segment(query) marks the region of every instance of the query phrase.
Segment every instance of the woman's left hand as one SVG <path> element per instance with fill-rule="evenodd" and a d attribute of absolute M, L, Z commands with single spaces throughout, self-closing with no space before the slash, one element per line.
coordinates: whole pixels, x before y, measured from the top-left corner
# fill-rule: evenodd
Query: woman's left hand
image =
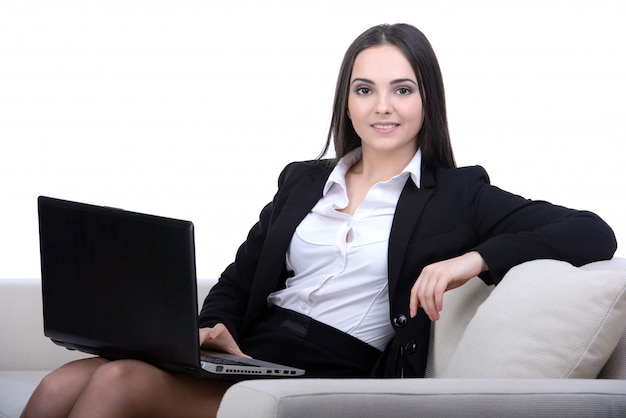
<path fill-rule="evenodd" d="M 488 268 L 482 256 L 476 250 L 463 255 L 431 264 L 425 267 L 420 274 L 411 290 L 410 295 L 409 311 L 412 319 L 416 316 L 418 308 L 422 307 L 431 320 L 439 320 L 439 313 L 443 307 L 443 295 L 445 291 L 459 287 Z"/>

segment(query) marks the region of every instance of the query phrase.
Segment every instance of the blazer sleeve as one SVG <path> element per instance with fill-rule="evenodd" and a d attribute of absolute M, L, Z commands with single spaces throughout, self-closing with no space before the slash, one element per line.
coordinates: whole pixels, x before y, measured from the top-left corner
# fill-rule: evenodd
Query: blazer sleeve
<path fill-rule="evenodd" d="M 489 272 L 480 276 L 488 283 L 498 283 L 510 268 L 523 262 L 538 259 L 555 259 L 565 261 L 577 266 L 599 260 L 611 258 L 618 246 L 613 230 L 597 215 L 588 211 L 570 209 L 543 201 L 528 200 L 490 185 L 486 171 L 481 167 L 475 167 L 480 175 L 469 177 L 474 179 L 472 196 L 473 202 L 471 215 L 478 231 L 480 243 L 473 248 L 480 253 L 489 267 Z"/>

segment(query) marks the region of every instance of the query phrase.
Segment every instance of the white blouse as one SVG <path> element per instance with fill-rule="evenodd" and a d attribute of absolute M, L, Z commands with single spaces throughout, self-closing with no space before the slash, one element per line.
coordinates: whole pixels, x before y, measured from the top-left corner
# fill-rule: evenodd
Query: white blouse
<path fill-rule="evenodd" d="M 342 158 L 331 173 L 324 187 L 323 196 L 296 229 L 286 256 L 287 268 L 295 274 L 286 281 L 286 288 L 273 293 L 268 298 L 269 303 L 298 312 L 343 331 L 381 350 L 395 334 L 389 320 L 388 267 L 388 241 L 397 202 L 409 175 L 419 188 L 420 180 L 421 154 L 419 149 L 404 171 L 389 180 L 373 185 L 353 216 L 337 211 L 347 206 L 348 202 L 345 181 L 345 175 L 349 168 L 362 158 L 360 147 Z"/>

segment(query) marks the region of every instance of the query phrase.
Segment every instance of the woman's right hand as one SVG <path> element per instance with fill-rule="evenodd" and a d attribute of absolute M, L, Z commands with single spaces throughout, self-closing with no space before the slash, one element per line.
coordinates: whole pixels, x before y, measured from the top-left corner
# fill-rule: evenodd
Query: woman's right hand
<path fill-rule="evenodd" d="M 228 353 L 250 358 L 250 357 L 242 352 L 229 331 L 223 323 L 217 323 L 214 327 L 208 328 L 200 328 L 199 335 L 200 345 L 203 349 Z"/>

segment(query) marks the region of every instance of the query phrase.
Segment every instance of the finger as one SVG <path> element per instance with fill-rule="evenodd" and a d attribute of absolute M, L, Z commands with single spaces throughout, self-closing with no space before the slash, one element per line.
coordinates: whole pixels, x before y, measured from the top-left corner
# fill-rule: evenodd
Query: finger
<path fill-rule="evenodd" d="M 434 295 L 437 282 L 437 277 L 432 277 L 425 285 L 420 296 L 420 303 L 428 317 L 432 320 L 439 319 L 435 317 L 437 314 L 435 304 L 435 300 Z"/>
<path fill-rule="evenodd" d="M 432 281 L 431 281 L 421 288 L 422 290 L 419 295 L 420 300 L 420 304 L 424 310 L 424 311 L 429 318 L 432 319 L 432 311 L 433 311 L 431 295 L 432 293 Z"/>
<path fill-rule="evenodd" d="M 220 337 L 224 334 L 225 326 L 221 324 L 217 324 L 213 327 L 209 327 L 200 329 L 200 347 L 210 346 L 214 347 L 219 344 Z"/>
<path fill-rule="evenodd" d="M 242 352 L 238 345 L 235 344 L 232 348 L 230 352 L 232 354 L 248 358 L 252 358 L 252 357 Z"/>
<path fill-rule="evenodd" d="M 443 308 L 443 300 L 445 292 L 448 286 L 447 281 L 448 280 L 442 279 L 437 282 L 437 284 L 435 287 L 433 296 L 434 306 L 434 310 L 433 314 L 434 320 L 438 320 L 440 317 L 440 313 Z"/>
<path fill-rule="evenodd" d="M 440 288 L 442 287 L 438 285 L 433 296 L 434 298 L 434 308 L 436 312 L 436 315 L 439 316 L 439 311 L 440 313 L 443 308 L 443 298 L 444 290 Z"/>
<path fill-rule="evenodd" d="M 202 328 L 200 329 L 199 330 L 199 338 L 200 346 L 202 346 L 208 337 L 208 335 L 210 331 L 208 328 Z"/>
<path fill-rule="evenodd" d="M 409 314 L 411 318 L 413 318 L 417 315 L 417 311 L 419 307 L 419 299 L 418 295 L 419 285 L 419 278 L 413 286 L 410 292 L 409 309 Z"/>
<path fill-rule="evenodd" d="M 227 331 L 226 327 L 223 324 L 219 323 L 213 327 L 209 329 L 209 332 L 208 337 L 213 340 L 217 339 L 221 336 Z"/>
<path fill-rule="evenodd" d="M 420 294 L 423 290 L 424 283 L 428 281 L 426 269 L 423 269 L 413 286 L 410 293 L 409 308 L 409 314 L 411 318 L 414 318 L 417 314 L 419 307 L 422 306 L 423 308 L 423 304 L 420 299 Z"/>

